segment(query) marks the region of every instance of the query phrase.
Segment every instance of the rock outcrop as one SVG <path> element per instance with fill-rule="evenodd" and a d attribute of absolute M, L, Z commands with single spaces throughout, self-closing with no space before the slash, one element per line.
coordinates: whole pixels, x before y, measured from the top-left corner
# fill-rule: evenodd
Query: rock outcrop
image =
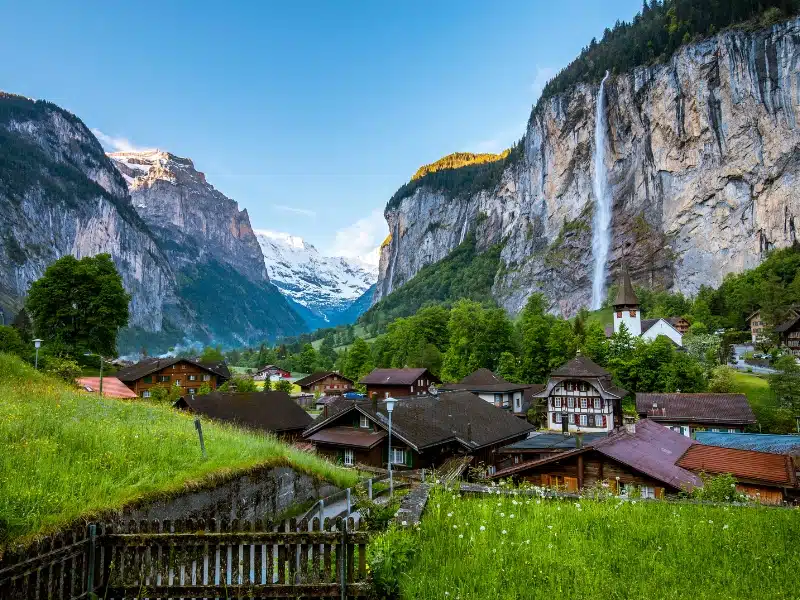
<path fill-rule="evenodd" d="M 796 239 L 795 221 L 800 215 L 800 76 L 800 20 L 796 19 L 759 31 L 732 30 L 680 49 L 669 61 L 612 77 L 606 82 L 608 134 L 606 169 L 613 205 L 610 272 L 615 274 L 624 259 L 636 283 L 693 294 L 703 285 L 718 285 L 726 274 L 756 267 L 770 249 L 791 245 Z M 385 211 L 392 239 L 382 250 L 375 302 L 414 276 L 424 265 L 443 259 L 472 229 L 483 248 L 503 241 L 502 262 L 493 287 L 494 298 L 512 313 L 519 311 L 531 293 L 541 291 L 550 299 L 552 311 L 571 316 L 591 298 L 594 120 L 598 86 L 583 84 L 541 103 L 532 115 L 523 140 L 523 157 L 508 164 L 496 186 L 466 197 L 453 197 L 424 185 Z"/>

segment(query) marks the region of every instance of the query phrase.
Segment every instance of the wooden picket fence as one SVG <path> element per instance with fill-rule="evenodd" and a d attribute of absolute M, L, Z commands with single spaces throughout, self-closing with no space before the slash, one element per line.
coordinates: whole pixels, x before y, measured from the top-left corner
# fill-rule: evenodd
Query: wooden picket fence
<path fill-rule="evenodd" d="M 204 598 L 352 598 L 368 596 L 369 590 L 366 568 L 366 546 L 369 540 L 368 533 L 356 530 L 353 519 L 320 522 L 316 519 L 297 522 L 293 519 L 276 526 L 260 521 L 150 521 L 92 527 L 79 539 L 45 542 L 40 555 L 33 548 L 26 554 L 6 558 L 0 565 L 0 600 L 75 600 L 92 597 L 90 592 L 105 600 L 171 598 L 195 599 Z"/>

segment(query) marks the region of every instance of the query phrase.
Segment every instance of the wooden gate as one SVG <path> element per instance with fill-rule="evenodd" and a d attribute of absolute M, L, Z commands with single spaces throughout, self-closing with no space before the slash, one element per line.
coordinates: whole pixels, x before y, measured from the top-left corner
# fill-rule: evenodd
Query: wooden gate
<path fill-rule="evenodd" d="M 369 534 L 355 530 L 353 519 L 320 522 L 316 518 L 311 521 L 290 521 L 274 526 L 258 521 L 151 521 L 98 527 L 94 539 L 89 535 L 79 542 L 0 570 L 0 600 L 76 600 L 90 597 L 90 590 L 105 600 L 170 598 L 350 598 L 367 596 L 366 549 Z"/>

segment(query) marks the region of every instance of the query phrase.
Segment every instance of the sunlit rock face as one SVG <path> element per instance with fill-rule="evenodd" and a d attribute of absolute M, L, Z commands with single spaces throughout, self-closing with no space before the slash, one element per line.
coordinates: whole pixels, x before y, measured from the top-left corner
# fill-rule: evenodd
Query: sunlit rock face
<path fill-rule="evenodd" d="M 756 267 L 770 249 L 788 246 L 796 240 L 795 222 L 800 212 L 800 76 L 800 19 L 759 31 L 730 31 L 680 49 L 668 62 L 609 77 L 606 83 L 607 146 L 604 156 L 608 190 L 613 202 L 609 270 L 612 277 L 626 261 L 635 283 L 692 294 L 703 285 L 718 285 L 726 274 Z M 468 197 L 452 198 L 423 186 L 385 213 L 392 237 L 382 250 L 375 302 L 414 276 L 424 265 L 441 260 L 459 244 L 466 231 L 474 230 L 481 248 L 503 241 L 502 264 L 493 287 L 494 298 L 512 313 L 518 312 L 532 292 L 544 292 L 554 311 L 569 316 L 590 303 L 593 265 L 592 244 L 594 129 L 598 84 L 583 84 L 542 103 L 532 117 L 524 138 L 524 158 L 506 170 L 498 186 Z"/>

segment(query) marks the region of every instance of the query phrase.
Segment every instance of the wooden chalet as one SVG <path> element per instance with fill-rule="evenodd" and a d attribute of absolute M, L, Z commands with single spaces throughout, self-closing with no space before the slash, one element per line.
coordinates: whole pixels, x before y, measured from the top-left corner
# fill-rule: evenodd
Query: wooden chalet
<path fill-rule="evenodd" d="M 330 371 L 320 371 L 307 376 L 294 382 L 294 383 L 300 387 L 302 392 L 308 394 L 333 395 L 339 395 L 352 391 L 354 382 L 350 379 L 336 372 Z"/>
<path fill-rule="evenodd" d="M 313 422 L 313 418 L 285 392 L 277 391 L 262 391 L 260 392 L 215 392 L 198 396 L 185 396 L 176 402 L 175 407 L 208 417 L 212 419 L 231 423 L 245 428 L 274 434 L 288 441 L 293 441 L 301 436 L 305 428 Z"/>
<path fill-rule="evenodd" d="M 230 372 L 225 362 L 206 363 L 186 358 L 172 358 L 150 358 L 117 371 L 115 376 L 132 390 L 138 397 L 149 398 L 153 387 L 160 386 L 178 386 L 185 395 L 197 394 L 201 386 L 207 384 L 213 391 L 231 378 Z"/>
<path fill-rule="evenodd" d="M 800 316 L 792 316 L 790 319 L 775 327 L 774 331 L 778 335 L 781 347 L 787 350 L 796 357 L 800 357 Z"/>
<path fill-rule="evenodd" d="M 505 468 L 519 463 L 543 459 L 561 453 L 580 448 L 584 445 L 589 445 L 604 438 L 609 434 L 605 432 L 581 433 L 566 435 L 560 433 L 545 431 L 532 432 L 527 438 L 499 449 L 495 463 L 498 469 Z"/>
<path fill-rule="evenodd" d="M 531 396 L 543 390 L 544 384 L 517 384 L 509 382 L 486 368 L 481 368 L 463 378 L 460 382 L 452 384 L 444 384 L 441 389 L 445 391 L 468 391 L 477 395 L 485 401 L 493 404 L 497 407 L 506 409 L 524 418 L 531 403 Z"/>
<path fill-rule="evenodd" d="M 605 485 L 616 494 L 627 495 L 635 491 L 643 498 L 661 498 L 666 493 L 675 493 L 702 485 L 702 481 L 698 475 L 676 464 L 678 460 L 694 442 L 690 439 L 649 420 L 643 420 L 616 430 L 607 436 L 567 451 L 554 454 L 538 460 L 522 462 L 495 472 L 493 478 L 510 478 L 527 481 L 536 485 L 574 492 L 597 485 Z"/>
<path fill-rule="evenodd" d="M 720 431 L 732 433 L 743 431 L 745 427 L 756 424 L 756 420 L 745 394 L 712 393 L 686 394 L 682 393 L 636 393 L 636 408 L 640 418 L 647 418 L 690 438 L 696 431 L 703 430 Z"/>
<path fill-rule="evenodd" d="M 696 473 L 704 473 L 709 475 L 730 474 L 736 479 L 736 489 L 752 500 L 765 504 L 781 504 L 785 502 L 797 502 L 800 498 L 796 468 L 790 456 L 779 454 L 703 445 L 698 443 L 690 446 L 677 462 L 678 466 Z"/>
<path fill-rule="evenodd" d="M 622 425 L 622 414 L 621 401 L 629 392 L 613 385 L 610 373 L 587 357 L 578 356 L 552 372 L 547 384 L 538 392 L 532 395 L 544 404 L 547 415 L 547 428 L 554 431 L 571 432 L 607 432 Z"/>
<path fill-rule="evenodd" d="M 493 465 L 496 451 L 504 445 L 525 438 L 532 427 L 521 419 L 482 400 L 469 391 L 442 392 L 437 396 L 399 398 L 392 414 L 392 452 L 391 459 L 393 466 L 406 469 L 435 468 L 454 456 L 472 456 L 475 464 Z M 390 458 L 388 454 L 388 415 L 385 402 L 377 400 L 349 401 L 343 398 L 332 405 L 328 405 L 328 414 L 306 430 L 304 438 L 315 446 L 318 452 L 348 466 L 359 464 L 386 469 Z"/>
<path fill-rule="evenodd" d="M 368 398 L 377 398 L 419 396 L 425 395 L 429 393 L 431 385 L 436 385 L 441 383 L 440 379 L 432 374 L 425 368 L 377 368 L 361 379 L 360 383 L 366 387 L 366 394 Z"/>
<path fill-rule="evenodd" d="M 679 333 L 683 335 L 688 331 L 690 327 L 690 323 L 685 318 L 681 317 L 670 317 L 665 320 Z"/>
<path fill-rule="evenodd" d="M 287 379 L 291 379 L 291 372 L 290 372 L 275 365 L 265 365 L 257 370 L 253 378 L 255 380 L 262 381 L 275 378 Z"/>

